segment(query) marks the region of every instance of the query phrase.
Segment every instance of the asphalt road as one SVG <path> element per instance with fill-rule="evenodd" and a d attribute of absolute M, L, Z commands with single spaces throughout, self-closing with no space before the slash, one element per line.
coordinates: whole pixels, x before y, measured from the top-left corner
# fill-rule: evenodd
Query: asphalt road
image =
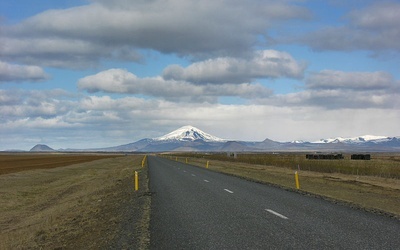
<path fill-rule="evenodd" d="M 148 158 L 150 185 L 150 191 L 153 192 L 150 228 L 150 249 L 400 249 L 400 221 L 398 220 L 335 204 L 328 201 L 233 177 L 177 162 L 152 156 Z"/>

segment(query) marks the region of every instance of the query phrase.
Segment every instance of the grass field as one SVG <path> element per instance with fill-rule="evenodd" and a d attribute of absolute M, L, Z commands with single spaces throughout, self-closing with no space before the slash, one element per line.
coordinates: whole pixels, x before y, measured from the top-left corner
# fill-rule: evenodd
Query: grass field
<path fill-rule="evenodd" d="M 279 167 L 291 169 L 295 170 L 298 169 L 324 173 L 339 173 L 351 175 L 368 176 L 376 176 L 386 178 L 393 178 L 400 179 L 400 153 L 376 153 L 371 155 L 371 160 L 350 160 L 350 154 L 345 154 L 345 159 L 329 160 L 315 160 L 306 159 L 305 154 L 299 153 L 282 153 L 276 154 L 268 153 L 250 154 L 246 153 L 237 155 L 237 158 L 229 157 L 225 154 L 210 154 L 206 155 L 198 154 L 183 154 L 182 157 L 192 157 L 223 161 L 238 162 L 253 164 Z"/>
<path fill-rule="evenodd" d="M 143 194 L 147 193 L 147 170 L 140 167 L 143 156 L 137 155 L 124 156 L 108 155 L 22 155 L 18 154 L 14 161 L 10 161 L 11 156 L 0 155 L 0 162 L 14 162 L 17 170 L 26 169 L 36 169 L 31 171 L 23 171 L 0 175 L 0 249 L 102 249 L 109 248 L 116 244 L 114 248 L 126 248 L 125 242 L 129 241 L 140 249 L 145 247 L 148 242 L 148 227 L 150 215 L 150 197 Z M 137 193 L 133 189 L 133 174 L 135 170 L 140 171 L 140 189 Z M 120 229 L 129 218 L 129 230 Z M 27 162 L 33 163 L 31 168 Z M 129 237 L 123 234 L 129 232 Z M 70 162 L 81 162 L 76 164 Z"/>
<path fill-rule="evenodd" d="M 209 169 L 237 176 L 259 182 L 271 184 L 295 191 L 295 185 L 294 172 L 298 171 L 300 178 L 300 192 L 317 195 L 331 200 L 345 203 L 352 206 L 376 212 L 382 212 L 400 218 L 400 175 L 400 169 L 399 154 L 382 154 L 374 155 L 372 161 L 354 161 L 347 157 L 342 160 L 306 160 L 304 154 L 250 154 L 238 155 L 237 160 L 224 154 L 185 154 L 163 155 L 171 159 L 185 162 L 187 157 L 189 164 L 204 167 L 209 160 Z M 363 167 L 371 170 L 362 172 Z"/>
<path fill-rule="evenodd" d="M 28 170 L 39 169 L 44 169 L 60 167 L 80 163 L 101 159 L 108 158 L 112 158 L 117 157 L 122 155 L 112 154 L 88 154 L 73 154 L 51 153 L 53 154 L 45 153 L 0 153 L 0 175 L 4 174 L 11 173 Z"/>

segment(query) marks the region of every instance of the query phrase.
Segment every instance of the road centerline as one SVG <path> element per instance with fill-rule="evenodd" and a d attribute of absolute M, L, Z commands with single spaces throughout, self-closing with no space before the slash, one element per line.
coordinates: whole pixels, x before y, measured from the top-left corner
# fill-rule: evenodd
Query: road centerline
<path fill-rule="evenodd" d="M 223 189 L 227 192 L 230 193 L 234 193 L 234 192 L 228 189 Z"/>
<path fill-rule="evenodd" d="M 204 178 L 204 182 L 207 182 L 208 184 L 209 181 L 205 179 Z"/>
<path fill-rule="evenodd" d="M 283 219 L 287 219 L 289 218 L 279 213 L 274 211 L 274 210 L 269 209 L 265 209 L 266 211 L 270 213 Z"/>

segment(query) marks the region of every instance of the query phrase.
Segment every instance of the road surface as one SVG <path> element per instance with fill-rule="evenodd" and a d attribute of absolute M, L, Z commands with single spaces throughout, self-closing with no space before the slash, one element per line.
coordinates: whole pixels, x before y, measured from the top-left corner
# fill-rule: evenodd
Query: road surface
<path fill-rule="evenodd" d="M 150 249 L 400 249 L 400 221 L 398 220 L 339 205 L 320 199 L 214 172 L 167 159 L 152 156 L 148 158 L 150 185 L 150 191 L 153 192 L 150 228 Z"/>

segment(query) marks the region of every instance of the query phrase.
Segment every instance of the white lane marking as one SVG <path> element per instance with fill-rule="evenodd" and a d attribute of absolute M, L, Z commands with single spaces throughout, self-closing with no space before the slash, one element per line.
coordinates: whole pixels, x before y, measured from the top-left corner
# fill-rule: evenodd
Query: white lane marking
<path fill-rule="evenodd" d="M 208 184 L 209 181 L 205 179 L 204 178 L 204 182 L 207 182 Z"/>
<path fill-rule="evenodd" d="M 275 215 L 283 219 L 287 219 L 289 218 L 285 216 L 270 209 L 264 209 L 270 213 Z"/>
<path fill-rule="evenodd" d="M 225 191 L 229 193 L 233 193 L 233 191 L 226 189 L 224 189 Z"/>
<path fill-rule="evenodd" d="M 187 173 L 186 172 L 188 171 L 183 170 L 183 172 Z"/>
<path fill-rule="evenodd" d="M 194 177 L 197 175 L 194 174 L 190 174 Z"/>

